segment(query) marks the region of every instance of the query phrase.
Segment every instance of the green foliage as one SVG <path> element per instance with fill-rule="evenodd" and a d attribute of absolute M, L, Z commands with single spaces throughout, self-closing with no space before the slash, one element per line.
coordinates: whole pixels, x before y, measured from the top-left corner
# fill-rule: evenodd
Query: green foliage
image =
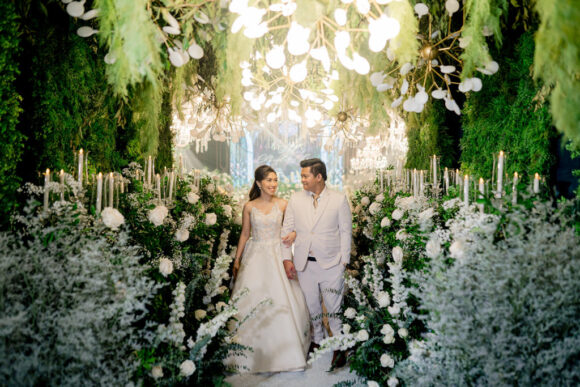
<path fill-rule="evenodd" d="M 4 223 L 15 203 L 14 192 L 19 184 L 20 180 L 16 175 L 16 167 L 22 156 L 23 143 L 26 137 L 16 128 L 19 116 L 22 110 L 20 106 L 21 97 L 17 92 L 14 84 L 19 71 L 16 59 L 20 51 L 17 25 L 13 2 L 9 1 L 0 3 L 0 12 L 3 16 L 0 20 L 0 201 L 2 205 L 0 212 L 0 224 Z"/>
<path fill-rule="evenodd" d="M 407 122 L 407 134 L 408 146 L 407 159 L 405 167 L 427 170 L 429 169 L 429 157 L 433 155 L 437 155 L 441 157 L 441 167 L 451 167 L 456 163 L 457 157 L 455 143 L 456 141 L 450 133 L 449 127 L 446 121 L 446 116 L 447 112 L 445 106 L 438 101 L 428 103 L 424 111 L 420 116 L 420 123 L 413 119 L 416 115 L 409 115 L 409 119 Z"/>
<path fill-rule="evenodd" d="M 507 13 L 508 0 L 467 0 L 465 3 L 465 11 L 467 18 L 462 33 L 462 37 L 470 42 L 461 56 L 463 62 L 462 77 L 469 77 L 474 72 L 476 67 L 484 65 L 491 61 L 485 37 L 482 32 L 485 26 L 492 33 L 497 46 L 501 44 L 501 39 L 500 18 Z"/>
<path fill-rule="evenodd" d="M 159 144 L 159 132 L 162 127 L 163 120 L 166 119 L 162 115 L 163 93 L 163 89 L 148 82 L 145 82 L 137 85 L 132 93 L 132 97 L 129 103 L 130 119 L 129 127 L 135 134 L 131 139 L 128 145 L 128 156 L 134 160 L 145 158 L 145 156 L 156 156 Z"/>
<path fill-rule="evenodd" d="M 487 178 L 491 177 L 493 166 L 493 155 L 502 150 L 508 153 L 507 174 L 517 173 L 532 175 L 537 172 L 547 176 L 556 159 L 550 149 L 557 134 L 551 125 L 551 119 L 547 106 L 539 97 L 538 86 L 534 83 L 530 73 L 533 58 L 534 46 L 532 34 L 529 32 L 522 35 L 513 48 L 506 45 L 503 51 L 512 53 L 499 58 L 500 70 L 492 77 L 484 79 L 481 92 L 469 94 L 463 109 L 463 136 L 461 140 L 461 166 L 471 174 Z"/>
<path fill-rule="evenodd" d="M 580 33 L 580 27 L 578 23 L 580 19 L 580 2 L 573 0 L 564 0 L 556 2 L 549 0 L 537 0 L 536 8 L 541 18 L 541 23 L 536 36 L 536 48 L 534 56 L 534 76 L 538 79 L 542 79 L 546 85 L 553 87 L 550 98 L 551 111 L 555 125 L 560 132 L 573 141 L 575 146 L 580 146 L 580 95 L 580 44 L 578 40 Z"/>

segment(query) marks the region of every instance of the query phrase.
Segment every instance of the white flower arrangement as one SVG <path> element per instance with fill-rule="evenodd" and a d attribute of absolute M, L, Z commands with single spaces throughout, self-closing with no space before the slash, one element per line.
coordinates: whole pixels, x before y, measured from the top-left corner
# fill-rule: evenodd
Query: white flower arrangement
<path fill-rule="evenodd" d="M 375 215 L 381 211 L 382 207 L 382 206 L 380 203 L 374 202 L 369 206 L 369 213 L 374 216 Z"/>
<path fill-rule="evenodd" d="M 391 216 L 393 220 L 400 220 L 404 215 L 404 211 L 403 211 L 399 209 L 395 209 L 392 213 Z"/>
<path fill-rule="evenodd" d="M 184 242 L 188 240 L 190 235 L 189 231 L 188 230 L 183 228 L 179 228 L 176 232 L 175 235 L 175 239 L 179 242 Z"/>
<path fill-rule="evenodd" d="M 205 215 L 205 219 L 204 223 L 208 226 L 212 226 L 216 224 L 217 220 L 217 215 L 214 213 L 208 213 Z"/>
<path fill-rule="evenodd" d="M 324 354 L 336 350 L 345 351 L 353 347 L 358 343 L 354 335 L 349 333 L 344 334 L 338 334 L 331 337 L 327 337 L 320 342 L 320 347 L 313 352 L 310 356 L 308 360 L 308 364 L 312 364 Z"/>
<path fill-rule="evenodd" d="M 387 381 L 387 386 L 390 387 L 395 387 L 399 384 L 399 380 L 395 377 L 389 377 L 389 379 Z"/>
<path fill-rule="evenodd" d="M 405 328 L 400 328 L 397 333 L 398 333 L 399 337 L 404 338 L 408 337 L 408 330 Z"/>
<path fill-rule="evenodd" d="M 381 365 L 383 367 L 393 368 L 394 366 L 394 359 L 388 354 L 386 353 L 382 355 L 380 359 Z"/>
<path fill-rule="evenodd" d="M 390 226 L 391 224 L 391 222 L 389 218 L 385 216 L 386 217 L 383 217 L 380 224 L 381 228 L 385 228 Z"/>
<path fill-rule="evenodd" d="M 153 366 L 151 370 L 151 376 L 156 380 L 161 378 L 164 376 L 163 369 L 161 366 L 157 365 L 155 366 Z"/>
<path fill-rule="evenodd" d="M 342 327 L 342 332 L 343 334 L 347 334 L 350 333 L 351 329 L 351 326 L 348 324 L 343 324 Z"/>
<path fill-rule="evenodd" d="M 403 260 L 404 254 L 403 250 L 400 246 L 396 246 L 392 249 L 392 253 L 391 253 L 393 258 L 396 263 L 401 263 Z"/>
<path fill-rule="evenodd" d="M 228 276 L 228 272 L 230 264 L 234 257 L 227 255 L 220 255 L 216 260 L 211 272 L 210 278 L 205 286 L 206 295 L 203 299 L 203 303 L 207 305 L 210 303 L 212 298 L 220 293 L 220 287 L 222 283 Z"/>
<path fill-rule="evenodd" d="M 180 375 L 185 377 L 189 377 L 190 376 L 196 371 L 196 367 L 194 362 L 188 359 L 188 360 L 183 361 L 180 366 Z"/>
<path fill-rule="evenodd" d="M 370 204 L 370 200 L 369 197 L 366 196 L 362 198 L 360 204 L 364 207 L 368 206 Z"/>
<path fill-rule="evenodd" d="M 148 218 L 155 226 L 159 226 L 162 225 L 164 221 L 168 214 L 168 208 L 162 205 L 159 205 L 149 212 Z"/>
<path fill-rule="evenodd" d="M 112 207 L 105 207 L 101 213 L 101 218 L 104 224 L 109 228 L 116 231 L 125 221 L 124 216 L 116 209 Z"/>
<path fill-rule="evenodd" d="M 195 309 L 194 315 L 197 321 L 201 321 L 203 319 L 207 316 L 207 312 L 205 310 L 201 309 L 197 309 L 196 311 Z"/>
<path fill-rule="evenodd" d="M 381 291 L 378 296 L 377 299 L 379 306 L 379 307 L 384 308 L 390 305 L 390 297 L 389 293 L 385 291 Z"/>
<path fill-rule="evenodd" d="M 358 331 L 356 335 L 356 340 L 359 341 L 367 341 L 369 338 L 369 334 L 367 330 L 361 329 L 363 330 Z"/>
<path fill-rule="evenodd" d="M 192 204 L 196 204 L 199 201 L 200 197 L 197 193 L 192 190 L 187 195 L 187 199 L 188 203 Z"/>
<path fill-rule="evenodd" d="M 181 320 L 185 315 L 185 291 L 186 287 L 183 282 L 179 282 L 172 293 L 174 298 L 174 300 L 170 307 L 171 310 L 169 322 L 168 326 L 162 325 L 158 325 L 158 334 L 161 341 L 170 343 L 177 347 L 182 345 L 186 335 Z"/>
<path fill-rule="evenodd" d="M 224 211 L 225 216 L 229 218 L 231 218 L 233 213 L 233 209 L 230 205 L 226 204 L 222 206 L 222 207 Z"/>
<path fill-rule="evenodd" d="M 349 319 L 353 319 L 355 318 L 357 314 L 355 309 L 350 307 L 344 311 L 344 316 Z"/>
<path fill-rule="evenodd" d="M 375 198 L 375 202 L 382 203 L 385 197 L 384 194 L 380 193 L 382 194 L 377 195 Z"/>
<path fill-rule="evenodd" d="M 216 187 L 215 184 L 211 183 L 209 184 L 204 188 L 210 193 L 210 194 L 215 192 L 216 191 Z"/>
<path fill-rule="evenodd" d="M 435 236 L 436 237 L 431 237 L 431 239 L 427 242 L 426 247 L 426 254 L 429 258 L 434 259 L 438 257 L 441 253 L 442 252 L 441 245 L 438 238 Z"/>
<path fill-rule="evenodd" d="M 165 277 L 173 273 L 173 262 L 169 259 L 165 257 L 164 257 L 160 259 L 159 264 L 159 272 Z"/>

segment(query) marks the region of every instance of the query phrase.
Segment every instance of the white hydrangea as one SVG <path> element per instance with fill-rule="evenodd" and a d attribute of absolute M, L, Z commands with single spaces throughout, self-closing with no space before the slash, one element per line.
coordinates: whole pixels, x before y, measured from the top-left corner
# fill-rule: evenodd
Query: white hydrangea
<path fill-rule="evenodd" d="M 406 240 L 409 236 L 406 232 L 406 230 L 404 229 L 399 229 L 401 230 L 397 231 L 396 236 L 395 234 L 396 239 L 401 241 Z"/>
<path fill-rule="evenodd" d="M 196 319 L 197 320 L 199 321 L 206 317 L 207 315 L 206 311 L 202 309 L 197 309 L 196 311 L 195 309 L 194 315 Z"/>
<path fill-rule="evenodd" d="M 427 242 L 426 247 L 426 256 L 433 259 L 439 256 L 441 252 L 441 246 L 439 240 L 436 238 L 432 238 Z"/>
<path fill-rule="evenodd" d="M 154 209 L 149 212 L 148 218 L 155 226 L 159 226 L 163 224 L 164 220 L 168 214 L 168 210 L 166 206 L 161 205 L 154 208 Z"/>
<path fill-rule="evenodd" d="M 386 367 L 393 368 L 394 366 L 394 360 L 390 355 L 385 353 L 381 356 L 380 360 L 382 367 Z"/>
<path fill-rule="evenodd" d="M 223 208 L 225 216 L 229 218 L 233 217 L 232 216 L 233 210 L 231 206 L 227 204 L 226 204 L 221 208 Z"/>
<path fill-rule="evenodd" d="M 160 259 L 159 266 L 159 271 L 165 278 L 173 272 L 173 264 L 171 260 L 165 257 Z"/>
<path fill-rule="evenodd" d="M 379 203 L 381 203 L 384 199 L 384 194 L 380 193 L 382 194 L 380 194 L 375 197 L 375 201 Z"/>
<path fill-rule="evenodd" d="M 356 339 L 358 341 L 367 341 L 369 338 L 369 332 L 363 329 L 357 332 Z"/>
<path fill-rule="evenodd" d="M 370 205 L 369 210 L 369 211 L 371 215 L 375 215 L 381 211 L 382 207 L 382 206 L 380 203 L 374 202 Z"/>
<path fill-rule="evenodd" d="M 378 301 L 379 307 L 383 308 L 387 307 L 390 303 L 390 297 L 389 293 L 385 291 L 380 291 L 382 292 L 379 292 L 377 300 Z"/>
<path fill-rule="evenodd" d="M 112 207 L 106 207 L 101 213 L 101 217 L 104 224 L 108 227 L 113 230 L 118 230 L 119 226 L 123 225 L 125 220 L 123 215 L 116 209 Z"/>
<path fill-rule="evenodd" d="M 206 186 L 206 190 L 210 193 L 214 193 L 216 189 L 215 184 L 211 183 Z"/>
<path fill-rule="evenodd" d="M 361 204 L 362 206 L 366 206 L 370 204 L 370 200 L 369 197 L 366 196 L 361 199 Z"/>
<path fill-rule="evenodd" d="M 397 263 L 401 263 L 403 260 L 404 253 L 402 248 L 399 246 L 395 246 L 392 250 L 392 256 L 395 262 Z"/>
<path fill-rule="evenodd" d="M 195 366 L 194 362 L 188 359 L 188 360 L 183 361 L 180 366 L 180 375 L 181 375 L 185 377 L 191 376 L 196 370 L 196 366 Z"/>
<path fill-rule="evenodd" d="M 195 192 L 192 191 L 187 194 L 187 201 L 191 204 L 196 204 L 199 200 L 200 199 L 199 195 Z"/>
<path fill-rule="evenodd" d="M 392 217 L 393 220 L 400 220 L 404 215 L 404 211 L 403 211 L 399 209 L 395 209 L 392 213 L 391 217 Z"/>
<path fill-rule="evenodd" d="M 357 316 L 355 315 L 357 314 L 355 309 L 351 307 L 350 307 L 346 309 L 344 313 L 344 316 L 349 319 L 352 319 Z"/>
<path fill-rule="evenodd" d="M 161 366 L 153 366 L 151 370 L 151 375 L 154 379 L 158 379 L 163 377 L 163 370 Z"/>
<path fill-rule="evenodd" d="M 391 225 L 391 222 L 389 218 L 388 217 L 384 217 L 381 221 L 380 225 L 382 229 L 383 228 L 388 227 Z"/>
<path fill-rule="evenodd" d="M 212 226 L 216 224 L 217 220 L 217 215 L 214 213 L 207 213 L 205 217 L 205 224 L 209 226 Z"/>
<path fill-rule="evenodd" d="M 183 242 L 189 239 L 189 235 L 190 235 L 189 231 L 186 229 L 181 228 L 177 230 L 175 234 L 175 239 L 180 242 Z"/>

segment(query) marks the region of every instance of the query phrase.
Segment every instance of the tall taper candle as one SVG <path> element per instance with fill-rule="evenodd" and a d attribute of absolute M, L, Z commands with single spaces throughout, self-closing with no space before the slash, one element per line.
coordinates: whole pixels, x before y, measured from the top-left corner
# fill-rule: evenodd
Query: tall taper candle
<path fill-rule="evenodd" d="M 152 170 L 152 160 L 151 156 L 148 157 L 147 170 L 147 184 L 149 188 L 151 186 Z"/>
<path fill-rule="evenodd" d="M 478 190 L 479 188 L 479 193 L 482 195 L 484 194 L 484 179 L 480 177 L 479 181 Z M 482 197 L 483 197 L 483 196 L 479 196 Z"/>
<path fill-rule="evenodd" d="M 437 156 L 433 154 L 433 158 L 432 162 L 433 166 L 432 165 L 433 171 L 433 187 L 436 188 L 437 188 L 438 183 L 437 180 Z"/>
<path fill-rule="evenodd" d="M 83 175 L 83 150 L 82 147 L 79 151 L 78 164 L 78 182 L 82 187 Z"/>
<path fill-rule="evenodd" d="M 469 205 L 469 177 L 470 176 L 466 175 L 464 177 L 464 182 L 463 186 L 464 192 L 464 203 L 465 205 Z"/>
<path fill-rule="evenodd" d="M 380 191 L 383 192 L 384 190 L 384 181 L 383 170 L 381 169 L 379 169 L 380 179 Z"/>
<path fill-rule="evenodd" d="M 540 179 L 540 175 L 537 173 L 535 173 L 533 185 L 533 192 L 536 193 L 536 194 L 540 192 L 540 185 L 539 187 Z"/>
<path fill-rule="evenodd" d="M 114 207 L 113 198 L 114 200 L 114 175 L 112 171 L 109 176 L 109 191 L 108 206 L 110 207 Z"/>
<path fill-rule="evenodd" d="M 172 170 L 169 175 L 169 189 L 168 198 L 168 202 L 171 203 L 172 199 L 173 190 L 174 178 L 174 173 Z"/>
<path fill-rule="evenodd" d="M 423 170 L 420 170 L 420 196 L 424 196 L 424 183 L 425 179 L 424 172 Z"/>
<path fill-rule="evenodd" d="M 47 169 L 45 174 L 44 185 L 44 212 L 48 211 L 49 199 L 49 189 L 50 175 L 50 171 L 51 170 Z"/>
<path fill-rule="evenodd" d="M 517 204 L 517 191 L 518 177 L 518 173 L 516 172 L 515 171 L 513 179 L 512 192 L 512 204 Z"/>
<path fill-rule="evenodd" d="M 445 167 L 444 173 L 445 189 L 446 195 L 450 194 L 449 193 L 449 172 L 447 167 Z"/>
<path fill-rule="evenodd" d="M 64 188 L 65 190 L 64 183 L 64 171 L 62 168 L 59 174 L 60 180 L 60 189 L 61 187 L 60 200 L 63 201 L 64 201 Z"/>
<path fill-rule="evenodd" d="M 161 186 L 160 175 L 158 174 L 157 173 L 155 177 L 156 179 L 156 190 L 158 194 L 158 199 L 161 200 Z"/>
<path fill-rule="evenodd" d="M 96 206 L 96 212 L 98 215 L 101 211 L 102 201 L 102 191 L 103 185 L 102 178 L 102 174 L 100 171 L 97 177 L 97 187 Z"/>
<path fill-rule="evenodd" d="M 501 197 L 503 193 L 503 178 L 504 156 L 504 152 L 500 150 L 498 159 L 498 163 L 497 188 L 496 197 Z"/>

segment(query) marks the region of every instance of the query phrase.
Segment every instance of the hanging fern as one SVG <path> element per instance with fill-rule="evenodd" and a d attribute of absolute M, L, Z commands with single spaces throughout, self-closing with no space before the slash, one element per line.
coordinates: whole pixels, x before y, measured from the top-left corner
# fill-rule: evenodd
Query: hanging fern
<path fill-rule="evenodd" d="M 537 0 L 537 10 L 542 21 L 536 36 L 536 48 L 534 56 L 534 75 L 536 79 L 542 79 L 545 83 L 553 88 L 550 99 L 551 105 L 551 111 L 556 128 L 573 142 L 574 146 L 580 148 L 580 45 L 579 41 L 580 33 L 580 2 L 573 0 L 562 0 L 556 2 L 552 0 Z"/>

